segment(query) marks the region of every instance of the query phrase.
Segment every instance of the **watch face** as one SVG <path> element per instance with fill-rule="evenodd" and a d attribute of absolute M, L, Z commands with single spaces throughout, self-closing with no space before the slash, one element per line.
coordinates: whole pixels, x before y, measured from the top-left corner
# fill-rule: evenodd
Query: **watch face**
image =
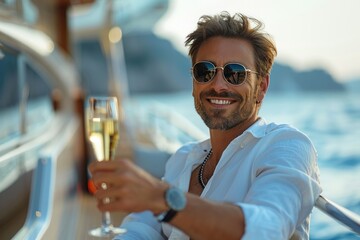
<path fill-rule="evenodd" d="M 185 208 L 186 202 L 186 200 L 185 193 L 179 189 L 174 187 L 172 187 L 168 189 L 166 193 L 166 200 L 170 208 L 176 211 L 179 211 Z"/>

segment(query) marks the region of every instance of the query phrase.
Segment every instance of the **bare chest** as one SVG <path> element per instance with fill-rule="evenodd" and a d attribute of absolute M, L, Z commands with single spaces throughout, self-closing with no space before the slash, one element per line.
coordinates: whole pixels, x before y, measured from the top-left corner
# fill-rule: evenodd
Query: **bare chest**
<path fill-rule="evenodd" d="M 201 183 L 199 182 L 201 181 L 200 178 L 202 178 L 203 183 L 206 185 L 209 180 L 213 174 L 216 165 L 214 165 L 209 162 L 202 170 L 202 174 L 201 171 L 201 165 L 194 169 L 191 175 L 189 187 L 189 192 L 200 196 L 203 190 L 203 187 Z"/>

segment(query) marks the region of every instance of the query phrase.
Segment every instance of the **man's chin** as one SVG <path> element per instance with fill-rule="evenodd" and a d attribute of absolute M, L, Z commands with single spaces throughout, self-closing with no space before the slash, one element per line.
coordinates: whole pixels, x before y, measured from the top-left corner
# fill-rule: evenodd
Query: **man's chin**
<path fill-rule="evenodd" d="M 205 122 L 206 125 L 209 129 L 214 130 L 221 130 L 223 131 L 228 130 L 232 128 L 229 124 L 228 122 L 216 122 L 213 121 L 209 122 Z"/>

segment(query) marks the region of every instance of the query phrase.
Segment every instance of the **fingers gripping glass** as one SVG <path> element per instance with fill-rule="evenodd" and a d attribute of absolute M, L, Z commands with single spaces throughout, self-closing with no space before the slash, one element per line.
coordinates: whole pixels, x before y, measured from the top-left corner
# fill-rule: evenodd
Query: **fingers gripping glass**
<path fill-rule="evenodd" d="M 247 77 L 247 73 L 251 73 L 260 74 L 247 68 L 241 64 L 237 63 L 228 63 L 221 67 L 216 67 L 212 62 L 206 61 L 196 62 L 192 68 L 192 75 L 195 80 L 200 83 L 206 83 L 211 81 L 215 76 L 217 72 L 217 69 L 222 69 L 223 77 L 227 82 L 233 85 L 241 85 L 246 81 Z"/>

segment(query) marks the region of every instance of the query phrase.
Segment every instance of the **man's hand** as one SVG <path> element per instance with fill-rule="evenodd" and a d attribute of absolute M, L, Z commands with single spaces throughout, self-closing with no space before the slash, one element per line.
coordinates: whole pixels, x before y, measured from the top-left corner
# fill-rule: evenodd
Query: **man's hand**
<path fill-rule="evenodd" d="M 165 202 L 164 194 L 169 185 L 166 183 L 154 177 L 128 160 L 116 160 L 110 161 L 94 162 L 89 165 L 89 170 L 92 176 L 92 180 L 97 189 L 94 195 L 98 201 L 98 208 L 102 211 L 114 211 L 137 212 L 149 210 L 156 214 L 166 211 L 168 208 Z M 106 183 L 106 188 L 102 187 Z M 109 199 L 105 201 L 104 199 Z"/>

